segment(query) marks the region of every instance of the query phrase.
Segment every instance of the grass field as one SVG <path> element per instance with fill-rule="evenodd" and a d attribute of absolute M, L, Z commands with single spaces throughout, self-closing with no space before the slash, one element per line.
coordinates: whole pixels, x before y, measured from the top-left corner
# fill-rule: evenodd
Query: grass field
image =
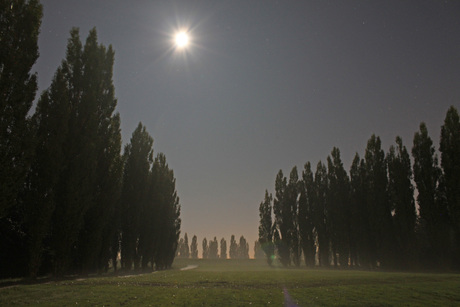
<path fill-rule="evenodd" d="M 173 270 L 126 276 L 114 276 L 79 278 L 33 284 L 19 284 L 0 288 L 0 306 L 16 305 L 53 306 L 86 305 L 93 306 L 169 306 L 173 305 L 186 306 L 279 306 L 288 305 L 309 306 L 329 306 L 333 305 L 348 306 L 445 306 L 460 305 L 460 274 L 395 273 L 348 270 L 294 269 L 270 268 L 263 261 L 249 260 L 242 261 L 228 260 L 187 260 L 179 259 L 175 261 Z M 185 267 L 195 267 L 187 270 L 180 270 Z"/>

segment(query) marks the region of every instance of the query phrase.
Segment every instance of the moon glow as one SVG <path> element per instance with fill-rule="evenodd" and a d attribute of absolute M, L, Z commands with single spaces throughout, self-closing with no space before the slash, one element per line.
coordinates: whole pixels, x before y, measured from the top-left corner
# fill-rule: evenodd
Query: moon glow
<path fill-rule="evenodd" d="M 181 31 L 176 34 L 174 38 L 175 45 L 179 48 L 186 48 L 189 43 L 189 38 L 188 34 L 184 31 Z"/>

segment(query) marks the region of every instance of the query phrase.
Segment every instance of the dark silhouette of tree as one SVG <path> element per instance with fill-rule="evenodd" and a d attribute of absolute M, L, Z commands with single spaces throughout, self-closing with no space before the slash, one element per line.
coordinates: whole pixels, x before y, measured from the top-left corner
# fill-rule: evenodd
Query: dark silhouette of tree
<path fill-rule="evenodd" d="M 448 110 L 445 119 L 444 124 L 441 128 L 440 148 L 441 156 L 441 162 L 444 178 L 447 204 L 450 216 L 453 233 L 453 265 L 457 270 L 460 266 L 459 258 L 460 260 L 460 123 L 458 111 L 455 107 L 451 106 Z"/>
<path fill-rule="evenodd" d="M 249 245 L 243 235 L 242 237 L 241 235 L 238 246 L 237 258 L 242 259 L 248 259 L 249 257 Z"/>
<path fill-rule="evenodd" d="M 302 173 L 302 179 L 299 183 L 300 196 L 299 197 L 299 204 L 298 221 L 299 227 L 300 243 L 304 256 L 305 264 L 312 268 L 315 264 L 316 246 L 315 248 L 316 235 L 314 231 L 313 211 L 312 206 L 314 199 L 314 181 L 312 172 L 310 162 L 307 162 Z"/>
<path fill-rule="evenodd" d="M 208 257 L 208 245 L 207 240 L 205 237 L 202 242 L 202 257 L 203 259 L 207 259 Z"/>
<path fill-rule="evenodd" d="M 446 202 L 444 198 L 444 184 L 442 181 L 442 174 L 431 138 L 428 135 L 428 129 L 423 121 L 420 125 L 420 131 L 415 133 L 413 142 L 412 155 L 414 159 L 413 172 L 418 193 L 417 200 L 419 206 L 420 218 L 420 234 L 424 239 L 426 245 L 422 247 L 422 260 L 424 260 L 426 266 L 437 267 L 445 267 L 447 263 L 446 255 L 448 254 L 448 220 L 449 220 Z"/>
<path fill-rule="evenodd" d="M 292 236 L 291 232 L 292 228 L 292 218 L 293 216 L 290 204 L 286 199 L 287 180 L 284 176 L 282 170 L 280 170 L 277 175 L 275 181 L 275 196 L 274 201 L 273 208 L 275 219 L 275 223 L 278 231 L 279 239 L 276 246 L 278 253 L 279 259 L 283 266 L 288 266 L 291 262 L 291 257 L 290 249 L 292 240 Z"/>
<path fill-rule="evenodd" d="M 227 243 L 225 239 L 223 237 L 220 242 L 220 258 L 223 259 L 227 259 Z"/>
<path fill-rule="evenodd" d="M 259 210 L 260 223 L 259 226 L 259 237 L 258 241 L 260 244 L 262 249 L 266 256 L 267 262 L 271 266 L 273 261 L 275 251 L 274 247 L 273 238 L 273 233 L 272 210 L 272 202 L 273 198 L 271 194 L 270 195 L 266 189 L 264 201 L 260 203 Z"/>
<path fill-rule="evenodd" d="M 148 133 L 143 125 L 140 122 L 135 131 L 134 131 L 129 144 L 125 146 L 124 160 L 125 162 L 123 180 L 123 187 L 121 197 L 123 217 L 122 224 L 121 259 L 122 268 L 130 270 L 134 264 L 135 269 L 139 267 L 140 256 L 139 251 L 139 240 L 142 232 L 141 225 L 143 209 L 148 207 L 149 197 L 149 193 L 150 169 L 153 162 L 153 139 Z M 150 219 L 150 223 L 155 222 Z"/>
<path fill-rule="evenodd" d="M 331 154 L 327 159 L 328 169 L 328 175 L 327 173 L 329 187 L 327 197 L 327 207 L 331 240 L 331 247 L 334 264 L 336 267 L 339 263 L 341 267 L 347 267 L 350 253 L 350 247 L 351 227 L 350 222 L 351 216 L 349 201 L 349 179 L 347 173 L 344 168 L 340 156 L 339 148 L 333 147 Z"/>
<path fill-rule="evenodd" d="M 155 212 L 154 217 L 153 230 L 154 232 L 152 244 L 152 262 L 157 270 L 169 269 L 173 263 L 179 240 L 181 223 L 180 214 L 180 206 L 175 185 L 176 181 L 173 170 L 169 168 L 164 154 L 160 153 L 156 156 L 151 172 L 153 180 L 151 206 Z"/>
<path fill-rule="evenodd" d="M 375 267 L 379 261 L 381 266 L 392 266 L 395 259 L 394 250 L 394 245 L 395 239 L 391 213 L 387 191 L 388 181 L 386 164 L 384 151 L 381 148 L 381 142 L 379 137 L 372 135 L 367 144 L 365 155 L 366 175 L 368 187 L 367 200 L 367 204 L 369 207 L 372 242 L 372 263 Z"/>
<path fill-rule="evenodd" d="M 216 237 L 213 238 L 215 239 L 209 242 L 208 258 L 213 259 L 217 259 L 218 257 L 218 242 Z"/>
<path fill-rule="evenodd" d="M 416 213 L 414 197 L 414 188 L 412 184 L 412 171 L 410 157 L 408 152 L 405 146 L 403 146 L 402 140 L 399 136 L 395 138 L 397 146 L 391 146 L 386 158 L 388 167 L 388 195 L 390 203 L 390 209 L 394 212 L 393 217 L 397 249 L 397 265 L 401 268 L 406 268 L 414 262 L 412 258 L 413 253 L 416 248 L 415 241 L 415 235 Z"/>
<path fill-rule="evenodd" d="M 259 240 L 256 240 L 254 243 L 254 258 L 257 259 L 262 259 L 266 258 L 266 255 L 262 248 L 261 244 L 260 244 Z"/>
<path fill-rule="evenodd" d="M 233 235 L 231 236 L 230 245 L 229 254 L 231 259 L 235 259 L 238 258 L 238 245 L 235 239 L 235 236 Z"/>
<path fill-rule="evenodd" d="M 316 230 L 318 243 L 318 250 L 319 254 L 318 257 L 320 266 L 329 266 L 330 264 L 329 256 L 330 250 L 330 239 L 327 207 L 326 204 L 326 198 L 328 190 L 327 173 L 326 166 L 321 161 L 318 162 L 315 174 L 314 187 L 315 194 L 314 195 L 314 199 L 312 203 L 312 208 L 314 219 L 314 225 Z"/>
<path fill-rule="evenodd" d="M 359 265 L 367 268 L 371 267 L 371 251 L 372 241 L 370 228 L 369 211 L 370 209 L 367 205 L 367 190 L 366 169 L 364 160 L 356 153 L 350 169 L 350 194 L 351 226 L 351 263 L 355 265 Z"/>
<path fill-rule="evenodd" d="M 190 254 L 190 251 L 189 246 L 187 233 L 185 233 L 184 238 L 184 250 L 183 257 L 188 258 L 189 258 Z"/>
<path fill-rule="evenodd" d="M 15 1 L 1 1 L 0 6 L 0 119 L 0 219 L 8 215 L 8 209 L 17 204 L 18 191 L 23 187 L 25 177 L 30 161 L 33 148 L 28 113 L 34 100 L 37 88 L 37 75 L 30 72 L 39 55 L 37 42 L 40 29 L 42 14 L 42 5 L 36 0 L 27 1 L 23 0 Z"/>
<path fill-rule="evenodd" d="M 56 204 L 56 188 L 59 182 L 60 174 L 65 164 L 64 150 L 63 145 L 67 136 L 70 107 L 67 99 L 69 93 L 62 69 L 58 69 L 54 77 L 50 88 L 44 92 L 38 102 L 35 114 L 32 119 L 33 125 L 35 131 L 36 147 L 34 158 L 26 182 L 25 209 L 25 220 L 28 236 L 29 274 L 33 279 L 37 276 L 42 260 L 43 252 L 45 248 L 43 240 L 51 235 L 51 220 Z"/>
<path fill-rule="evenodd" d="M 298 215 L 299 206 L 298 202 L 299 196 L 299 184 L 297 167 L 293 167 L 290 173 L 289 182 L 286 188 L 286 195 L 285 199 L 286 203 L 286 213 L 290 212 L 291 216 L 290 221 L 290 226 L 288 232 L 289 242 L 291 257 L 293 262 L 296 266 L 300 266 L 301 254 L 300 239 L 298 221 Z M 288 220 L 287 217 L 283 220 Z"/>
<path fill-rule="evenodd" d="M 198 257 L 198 249 L 197 238 L 195 234 L 192 239 L 192 241 L 190 247 L 191 258 L 193 259 L 197 259 Z"/>

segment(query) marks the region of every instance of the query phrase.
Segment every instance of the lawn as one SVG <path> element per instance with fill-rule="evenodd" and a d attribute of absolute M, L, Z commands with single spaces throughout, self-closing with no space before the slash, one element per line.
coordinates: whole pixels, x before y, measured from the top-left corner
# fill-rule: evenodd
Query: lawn
<path fill-rule="evenodd" d="M 242 261 L 230 260 L 189 260 L 177 259 L 172 270 L 128 276 L 109 276 L 72 279 L 33 284 L 20 284 L 0 288 L 0 306 L 16 305 L 53 306 L 85 305 L 96 306 L 169 306 L 173 305 L 186 306 L 265 306 L 269 305 L 328 306 L 334 305 L 347 306 L 391 306 L 395 305 L 430 306 L 445 306 L 460 305 L 460 274 L 395 273 L 348 270 L 296 269 L 270 268 L 263 261 L 249 260 Z M 186 267 L 193 268 L 186 270 L 180 270 Z"/>

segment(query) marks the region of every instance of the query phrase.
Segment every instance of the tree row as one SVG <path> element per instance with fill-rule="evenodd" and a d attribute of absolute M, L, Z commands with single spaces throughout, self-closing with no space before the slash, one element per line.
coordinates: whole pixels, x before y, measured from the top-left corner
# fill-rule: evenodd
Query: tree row
<path fill-rule="evenodd" d="M 37 88 L 36 76 L 29 73 L 38 56 L 37 42 L 43 7 L 36 1 L 0 1 L 0 55 L 0 276 L 11 276 L 49 274 L 88 273 L 106 271 L 110 265 L 116 269 L 118 260 L 122 269 L 141 268 L 153 268 L 162 269 L 170 267 L 174 258 L 180 233 L 180 206 L 175 187 L 174 173 L 169 167 L 163 154 L 153 155 L 153 140 L 142 124 L 138 126 L 121 154 L 120 116 L 115 111 L 117 103 L 113 81 L 114 51 L 98 43 L 95 29 L 91 30 L 84 44 L 80 40 L 78 29 L 71 29 L 65 58 L 57 69 L 49 88 L 40 95 L 34 114 L 29 115 Z"/>
<path fill-rule="evenodd" d="M 220 241 L 220 254 L 219 251 L 219 243 L 216 237 L 208 242 L 206 238 L 203 238 L 202 245 L 202 259 L 227 259 L 227 242 L 224 237 Z M 234 235 L 231 235 L 228 257 L 232 259 L 249 259 L 249 245 L 243 235 L 241 236 L 238 244 Z M 198 257 L 198 250 L 197 235 L 193 236 L 191 243 L 189 247 L 187 232 L 179 241 L 179 245 L 177 251 L 177 257 L 197 259 Z"/>
<path fill-rule="evenodd" d="M 411 152 L 412 160 L 400 137 L 396 137 L 396 144 L 391 146 L 386 154 L 382 148 L 379 136 L 371 135 L 362 158 L 356 153 L 348 173 L 344 168 L 339 149 L 334 147 L 325 164 L 320 161 L 314 170 L 310 162 L 306 162 L 300 176 L 296 166 L 291 171 L 287 179 L 281 169 L 275 178 L 275 195 L 265 192 L 265 199 L 260 205 L 259 241 L 270 265 L 276 258 L 285 266 L 294 265 L 299 266 L 302 260 L 309 266 L 329 266 L 403 269 L 426 268 L 449 269 L 460 267 L 460 123 L 457 109 L 452 106 L 447 112 L 441 131 L 439 148 L 441 161 L 439 163 L 436 149 L 424 123 L 420 123 L 420 130 L 415 133 Z"/>

